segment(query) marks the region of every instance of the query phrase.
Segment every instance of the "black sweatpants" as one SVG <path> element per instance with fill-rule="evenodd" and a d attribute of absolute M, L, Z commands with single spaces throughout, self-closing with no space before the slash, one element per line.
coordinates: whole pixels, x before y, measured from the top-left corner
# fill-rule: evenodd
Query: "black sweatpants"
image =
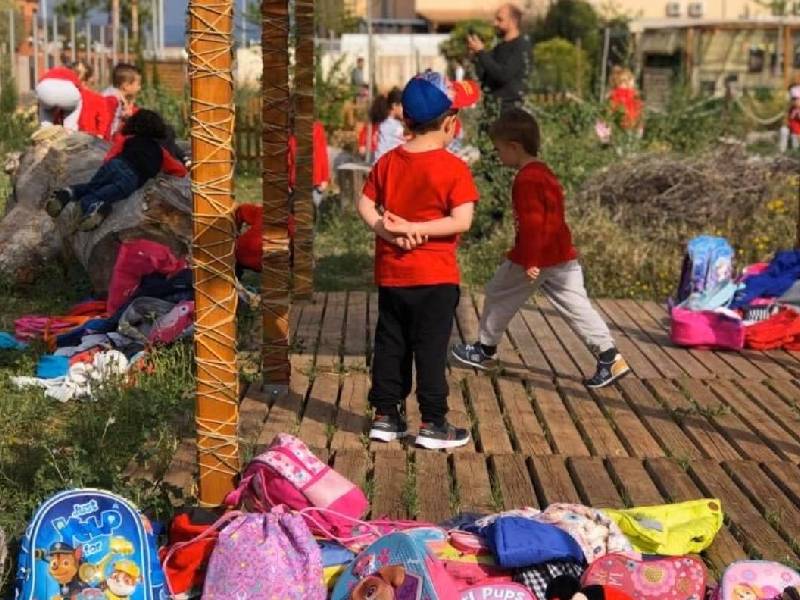
<path fill-rule="evenodd" d="M 446 379 L 447 352 L 456 308 L 459 302 L 460 290 L 456 284 L 405 287 L 380 287 L 378 313 L 372 369 L 372 387 L 368 399 L 379 414 L 395 414 L 412 389 L 412 359 L 417 368 L 417 396 L 423 423 L 442 425 L 448 410 L 447 401 L 449 390 Z"/>

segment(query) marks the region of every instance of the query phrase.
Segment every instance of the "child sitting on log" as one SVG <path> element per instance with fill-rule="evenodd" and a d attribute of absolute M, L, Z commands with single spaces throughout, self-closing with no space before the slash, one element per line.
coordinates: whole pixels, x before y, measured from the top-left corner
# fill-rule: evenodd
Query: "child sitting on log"
<path fill-rule="evenodd" d="M 540 144 L 539 127 L 533 116 L 521 109 L 509 109 L 490 127 L 490 136 L 502 163 L 517 170 L 512 189 L 512 206 L 516 228 L 515 244 L 486 287 L 484 307 L 477 340 L 469 344 L 457 344 L 451 351 L 453 357 L 465 365 L 484 370 L 497 366 L 497 347 L 513 317 L 537 290 L 542 291 L 558 311 L 584 340 L 597 356 L 596 373 L 584 382 L 588 388 L 601 388 L 609 385 L 629 372 L 629 367 L 617 350 L 608 327 L 589 300 L 584 284 L 584 277 L 566 220 L 563 189 L 555 175 L 545 163 L 538 159 Z"/>
<path fill-rule="evenodd" d="M 97 228 L 111 212 L 113 204 L 129 197 L 160 172 L 179 177 L 186 177 L 188 159 L 175 144 L 171 129 L 157 112 L 142 109 L 129 118 L 106 156 L 103 164 L 88 183 L 79 184 L 56 190 L 48 200 L 45 209 L 51 217 L 56 218 L 69 202 L 79 202 L 83 216 L 79 226 L 81 231 L 89 231 Z"/>

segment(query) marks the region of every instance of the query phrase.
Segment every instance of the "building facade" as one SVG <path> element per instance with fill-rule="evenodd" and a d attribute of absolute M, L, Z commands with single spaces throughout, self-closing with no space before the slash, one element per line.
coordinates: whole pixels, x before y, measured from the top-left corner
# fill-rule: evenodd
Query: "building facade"
<path fill-rule="evenodd" d="M 622 13 L 638 19 L 662 19 L 666 18 L 677 19 L 686 18 L 720 20 L 756 18 L 771 15 L 770 9 L 752 0 L 589 0 L 602 12 Z M 789 14 L 800 14 L 800 1 L 790 1 L 788 9 Z"/>

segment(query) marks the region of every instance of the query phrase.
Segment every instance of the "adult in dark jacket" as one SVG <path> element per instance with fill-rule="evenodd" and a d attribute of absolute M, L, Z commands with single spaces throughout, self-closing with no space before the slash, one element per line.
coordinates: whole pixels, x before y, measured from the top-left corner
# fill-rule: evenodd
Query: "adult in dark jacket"
<path fill-rule="evenodd" d="M 531 42 L 521 32 L 522 11 L 512 4 L 505 4 L 497 10 L 494 25 L 500 42 L 491 50 L 487 51 L 483 42 L 477 35 L 469 35 L 467 42 L 475 62 L 478 76 L 485 92 L 500 102 L 503 110 L 521 104 L 526 89 L 532 56 Z"/>

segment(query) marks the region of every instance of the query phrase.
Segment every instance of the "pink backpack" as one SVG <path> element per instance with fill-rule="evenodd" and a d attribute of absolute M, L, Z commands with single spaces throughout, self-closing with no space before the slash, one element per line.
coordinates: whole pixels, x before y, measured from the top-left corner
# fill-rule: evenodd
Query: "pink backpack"
<path fill-rule="evenodd" d="M 733 562 L 724 572 L 722 579 L 713 596 L 713 600 L 771 600 L 780 596 L 786 588 L 800 586 L 800 574 L 793 570 L 776 562 L 749 560 Z"/>
<path fill-rule="evenodd" d="M 675 306 L 671 312 L 671 341 L 679 346 L 690 347 L 701 347 L 732 350 L 740 350 L 744 347 L 745 329 L 742 320 L 726 313 L 711 311 L 693 311 Z"/>
<path fill-rule="evenodd" d="M 285 600 L 325 600 L 327 591 L 323 583 L 323 570 L 320 550 L 301 516 L 277 510 L 269 513 L 237 514 L 222 530 L 211 556 L 202 595 L 202 600 L 261 600 L 265 598 L 279 598 Z"/>
<path fill-rule="evenodd" d="M 358 537 L 353 528 L 369 509 L 368 501 L 362 490 L 318 459 L 301 440 L 288 434 L 282 433 L 276 436 L 266 451 L 252 460 L 244 472 L 239 487 L 228 495 L 225 501 L 229 506 L 245 506 L 252 510 L 267 512 L 273 507 L 283 505 L 302 512 L 314 533 L 343 541 Z"/>
<path fill-rule="evenodd" d="M 633 552 L 608 554 L 594 561 L 583 575 L 582 586 L 599 585 L 617 587 L 628 595 L 633 600 L 702 600 L 705 596 L 707 574 L 705 566 L 701 559 L 694 556 L 642 559 L 640 554 Z"/>

